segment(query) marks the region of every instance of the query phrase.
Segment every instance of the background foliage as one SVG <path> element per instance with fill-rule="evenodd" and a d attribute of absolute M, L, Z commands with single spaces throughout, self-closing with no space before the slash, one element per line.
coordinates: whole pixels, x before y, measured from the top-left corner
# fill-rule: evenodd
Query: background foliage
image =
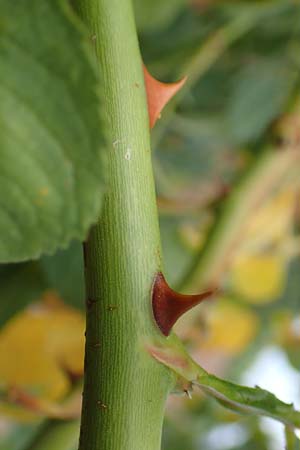
<path fill-rule="evenodd" d="M 160 80 L 173 82 L 185 74 L 189 77 L 186 86 L 166 109 L 152 132 L 153 154 L 166 274 L 169 284 L 191 292 L 211 281 L 222 286 L 215 301 L 206 304 L 179 322 L 177 331 L 187 344 L 192 354 L 207 369 L 218 375 L 268 388 L 285 401 L 293 401 L 299 406 L 300 278 L 299 234 L 300 134 L 300 8 L 297 0 L 242 1 L 210 0 L 135 0 L 135 6 L 143 58 L 150 72 Z M 0 381 L 2 388 L 0 450 L 30 450 L 43 429 L 49 427 L 50 405 L 65 398 L 80 382 L 82 362 L 84 290 L 81 245 L 74 241 L 66 249 L 32 262 L 1 265 L 0 272 Z M 192 400 L 174 395 L 170 398 L 163 443 L 163 450 L 253 450 L 283 449 L 283 428 L 261 419 L 237 416 L 196 393 Z M 44 404 L 33 407 L 16 392 L 16 388 L 40 399 Z M 65 450 L 76 449 L 74 437 L 65 445 Z M 290 439 L 290 449 L 298 449 L 298 442 Z M 86 121 L 92 115 L 81 105 Z M 69 48 L 62 48 L 63 59 Z M 291 386 L 287 393 L 286 379 Z M 278 386 L 272 382 L 278 377 Z"/>

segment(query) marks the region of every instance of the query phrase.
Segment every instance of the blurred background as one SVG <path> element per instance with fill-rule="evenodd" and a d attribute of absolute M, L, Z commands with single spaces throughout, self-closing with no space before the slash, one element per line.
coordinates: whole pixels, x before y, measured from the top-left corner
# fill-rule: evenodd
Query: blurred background
<path fill-rule="evenodd" d="M 172 287 L 187 293 L 195 293 L 209 285 L 219 286 L 218 296 L 182 318 L 175 328 L 194 357 L 206 370 L 236 382 L 268 388 L 282 400 L 300 406 L 300 127 L 300 1 L 293 0 L 135 0 L 136 16 L 143 58 L 149 71 L 160 81 L 175 81 L 187 74 L 188 80 L 185 86 L 164 110 L 152 133 L 153 155 L 166 277 Z M 77 446 L 84 344 L 84 288 L 81 245 L 74 242 L 68 249 L 34 262 L 0 266 L 0 450 L 48 450 L 41 442 L 54 428 L 65 444 L 57 450 L 75 450 Z M 235 415 L 196 391 L 191 398 L 173 395 L 169 399 L 163 438 L 163 450 L 280 450 L 285 448 L 283 427 L 270 419 Z M 68 396 L 68 403 L 60 404 Z"/>

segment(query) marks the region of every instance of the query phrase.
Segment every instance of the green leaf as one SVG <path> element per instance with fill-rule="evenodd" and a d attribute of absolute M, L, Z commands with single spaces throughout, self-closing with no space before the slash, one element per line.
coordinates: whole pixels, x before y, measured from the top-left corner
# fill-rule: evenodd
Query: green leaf
<path fill-rule="evenodd" d="M 29 446 L 33 439 L 40 433 L 43 428 L 42 421 L 40 421 L 30 424 L 23 424 L 15 422 L 10 422 L 7 430 L 1 433 L 0 450 L 22 450 L 30 448 Z"/>
<path fill-rule="evenodd" d="M 65 0 L 20 0 L 16 2 L 0 0 L 0 162 L 0 262 L 10 262 L 36 258 L 43 252 L 52 253 L 59 247 L 65 247 L 73 238 L 84 239 L 91 224 L 96 221 L 100 207 L 104 176 L 103 172 L 104 144 L 102 120 L 99 110 L 98 79 L 93 61 L 88 49 L 88 40 L 85 32 Z"/>
<path fill-rule="evenodd" d="M 166 277 L 171 284 L 172 285 L 179 281 L 188 269 L 193 258 L 194 254 L 191 250 L 185 243 L 180 235 L 180 228 L 184 223 L 188 223 L 188 221 L 185 222 L 181 217 L 171 216 L 173 215 L 162 214 L 160 217 L 160 226 L 165 266 L 165 271 Z"/>
<path fill-rule="evenodd" d="M 70 246 L 67 249 L 58 251 L 54 256 L 44 256 L 39 260 L 40 267 L 47 281 L 47 287 L 57 291 L 65 302 L 72 305 L 80 308 L 84 308 L 85 289 L 84 288 L 84 276 L 83 257 L 82 246 L 77 242 L 72 242 Z"/>
<path fill-rule="evenodd" d="M 77 420 L 65 421 L 61 423 L 54 422 L 49 424 L 47 428 L 41 434 L 30 448 L 33 450 L 75 450 L 78 448 L 79 432 L 79 424 Z"/>
<path fill-rule="evenodd" d="M 37 301 L 48 286 L 41 270 L 37 262 L 30 262 L 26 263 L 5 265 L 0 267 L 0 327 L 16 313 L 30 303 L 34 301 Z"/>
<path fill-rule="evenodd" d="M 135 0 L 133 1 L 138 28 L 145 30 L 154 30 L 158 27 L 160 28 L 169 24 L 182 8 L 184 5 L 184 0 L 143 0 L 142 2 L 139 0 Z M 151 17 L 151 20 L 148 18 Z"/>
<path fill-rule="evenodd" d="M 264 61 L 257 60 L 251 63 L 242 68 L 235 81 L 235 87 L 232 93 L 231 100 L 228 105 L 227 116 L 228 126 L 228 130 L 231 130 L 233 140 L 240 144 L 255 141 L 266 129 L 274 119 L 281 114 L 289 99 L 296 80 L 295 73 L 284 60 Z"/>
<path fill-rule="evenodd" d="M 291 427 L 300 428 L 300 412 L 296 411 L 292 404 L 287 404 L 281 401 L 271 393 L 258 387 L 253 388 L 242 386 L 226 381 L 208 373 L 189 356 L 179 340 L 175 335 L 171 335 L 168 339 L 162 339 L 158 342 L 147 346 L 149 353 L 156 359 L 171 369 L 181 378 L 199 387 L 208 395 L 214 398 L 225 407 L 238 413 L 267 416 L 279 421 Z"/>

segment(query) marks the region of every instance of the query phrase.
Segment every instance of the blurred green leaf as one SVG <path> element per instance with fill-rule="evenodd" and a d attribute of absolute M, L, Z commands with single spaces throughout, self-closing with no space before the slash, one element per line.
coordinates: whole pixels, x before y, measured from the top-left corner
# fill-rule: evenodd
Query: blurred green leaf
<path fill-rule="evenodd" d="M 175 216 L 162 215 L 160 218 L 160 226 L 165 266 L 166 271 L 165 272 L 168 281 L 171 285 L 175 285 L 177 281 L 181 278 L 183 274 L 187 269 L 191 262 L 193 256 L 193 252 L 184 242 L 180 234 L 180 225 L 184 223 L 184 219 L 179 218 Z"/>
<path fill-rule="evenodd" d="M 36 423 L 32 424 L 20 424 L 12 422 L 8 422 L 7 426 L 7 430 L 1 433 L 0 446 L 0 450 L 24 450 L 29 448 L 29 445 L 41 429 L 41 422 Z"/>
<path fill-rule="evenodd" d="M 54 421 L 49 424 L 41 434 L 30 447 L 30 450 L 75 450 L 78 448 L 79 434 L 79 424 L 78 420 L 67 421 L 60 423 Z"/>
<path fill-rule="evenodd" d="M 61 250 L 52 256 L 44 256 L 37 262 L 32 262 L 2 265 L 0 267 L 0 326 L 10 319 L 13 315 L 24 308 L 29 304 L 39 300 L 43 293 L 47 290 L 56 290 L 64 302 L 82 309 L 84 308 L 84 277 L 82 247 L 80 243 L 74 241 L 66 250 Z"/>
<path fill-rule="evenodd" d="M 84 285 L 84 278 L 83 255 L 81 243 L 73 242 L 67 249 L 58 251 L 54 256 L 43 256 L 39 263 L 42 271 L 43 271 L 46 281 L 48 287 L 57 291 L 64 301 L 64 302 L 80 308 L 84 308 L 84 298 L 85 294 Z"/>
<path fill-rule="evenodd" d="M 22 264 L 24 263 L 0 266 L 0 327 L 16 313 L 30 303 L 39 299 L 41 295 L 47 286 L 44 276 L 37 263 L 31 262 L 32 263 Z"/>
<path fill-rule="evenodd" d="M 287 279 L 284 291 L 280 297 L 277 301 L 277 307 L 287 308 L 293 312 L 294 315 L 299 314 L 300 310 L 300 305 L 299 301 L 300 295 L 300 276 L 299 278 L 300 270 L 300 257 L 298 256 L 290 261 L 287 268 Z M 300 360 L 300 354 L 299 357 Z"/>
<path fill-rule="evenodd" d="M 134 0 L 134 6 L 137 24 L 138 28 L 145 30 L 156 29 L 156 28 L 165 26 L 175 17 L 178 12 L 185 4 L 187 0 Z"/>
<path fill-rule="evenodd" d="M 256 140 L 266 129 L 274 119 L 280 115 L 284 106 L 286 106 L 291 94 L 296 79 L 293 71 L 291 72 L 282 61 L 254 61 L 249 64 L 245 65 L 237 75 L 235 81 L 235 86 L 231 98 L 227 107 L 227 125 L 234 140 L 238 144 L 242 144 Z"/>

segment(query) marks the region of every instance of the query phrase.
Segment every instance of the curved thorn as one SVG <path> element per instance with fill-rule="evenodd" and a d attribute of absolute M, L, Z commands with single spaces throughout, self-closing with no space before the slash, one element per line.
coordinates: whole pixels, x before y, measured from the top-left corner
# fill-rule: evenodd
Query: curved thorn
<path fill-rule="evenodd" d="M 216 289 L 211 289 L 196 295 L 184 295 L 176 292 L 170 288 L 161 272 L 158 272 L 156 276 L 153 287 L 152 296 L 152 306 L 155 320 L 162 333 L 166 336 L 168 336 L 173 326 L 180 317 L 186 312 L 206 299 L 212 296 L 216 291 Z"/>
<path fill-rule="evenodd" d="M 148 71 L 145 66 L 143 66 L 146 91 L 147 95 L 148 109 L 149 114 L 150 128 L 153 128 L 157 120 L 160 116 L 162 110 L 166 104 L 180 89 L 186 81 L 186 76 L 177 82 L 173 83 L 163 83 L 155 79 Z"/>

